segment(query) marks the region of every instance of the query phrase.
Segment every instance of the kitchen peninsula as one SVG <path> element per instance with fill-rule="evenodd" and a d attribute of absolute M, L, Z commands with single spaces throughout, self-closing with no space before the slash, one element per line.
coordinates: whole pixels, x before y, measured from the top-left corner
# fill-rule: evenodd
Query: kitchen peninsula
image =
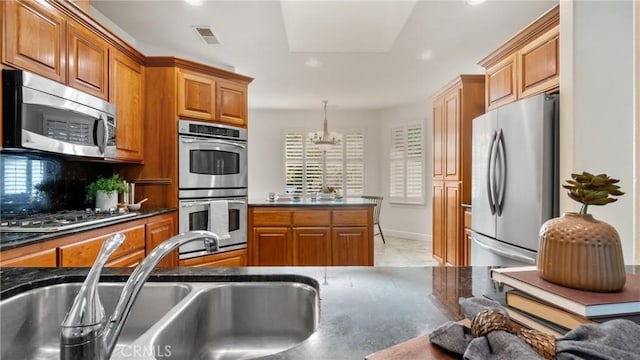
<path fill-rule="evenodd" d="M 361 199 L 350 198 L 330 201 L 314 200 L 289 200 L 285 201 L 249 200 L 248 223 L 248 248 L 249 264 L 255 266 L 373 266 L 373 218 L 374 204 Z"/>

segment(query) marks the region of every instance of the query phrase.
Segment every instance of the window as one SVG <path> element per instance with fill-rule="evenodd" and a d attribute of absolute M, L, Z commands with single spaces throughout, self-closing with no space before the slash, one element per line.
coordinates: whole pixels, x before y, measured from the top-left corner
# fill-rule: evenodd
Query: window
<path fill-rule="evenodd" d="M 424 172 L 423 129 L 422 124 L 413 124 L 391 128 L 390 155 L 390 177 L 389 182 L 390 202 L 414 204 L 424 204 Z"/>
<path fill-rule="evenodd" d="M 36 186 L 42 182 L 44 174 L 44 162 L 39 160 L 34 160 L 26 157 L 2 155 L 2 176 L 3 180 L 2 193 L 3 196 L 16 196 L 31 197 L 36 191 Z"/>
<path fill-rule="evenodd" d="M 305 194 L 322 190 L 323 179 L 327 187 L 331 187 L 337 190 L 342 196 L 361 196 L 364 192 L 364 135 L 360 133 L 342 133 L 341 146 L 335 146 L 326 152 L 326 161 L 323 162 L 323 155 L 321 150 L 309 140 L 306 132 L 288 132 L 285 137 L 285 157 L 286 187 L 296 187 L 295 192 Z"/>

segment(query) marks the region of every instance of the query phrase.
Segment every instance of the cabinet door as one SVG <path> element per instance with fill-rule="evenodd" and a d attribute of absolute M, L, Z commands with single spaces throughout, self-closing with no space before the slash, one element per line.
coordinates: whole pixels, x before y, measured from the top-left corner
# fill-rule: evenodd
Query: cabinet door
<path fill-rule="evenodd" d="M 518 87 L 518 97 L 522 98 L 538 94 L 559 87 L 559 25 L 552 29 L 522 48 L 518 53 L 519 68 Z"/>
<path fill-rule="evenodd" d="M 331 232 L 329 227 L 302 227 L 293 229 L 293 266 L 322 266 L 331 265 Z"/>
<path fill-rule="evenodd" d="M 446 248 L 445 253 L 445 263 L 453 265 L 459 265 L 461 253 L 461 215 L 462 209 L 460 205 L 459 196 L 460 183 L 456 182 L 446 182 L 444 190 L 446 199 L 445 200 L 445 227 L 444 231 Z"/>
<path fill-rule="evenodd" d="M 437 99 L 433 106 L 433 178 L 442 180 L 444 177 L 444 148 L 445 130 L 443 102 L 441 99 Z"/>
<path fill-rule="evenodd" d="M 99 252 L 103 242 L 113 234 L 106 235 L 84 241 L 63 246 L 59 248 L 59 256 L 60 266 L 65 267 L 90 267 L 94 262 Z M 139 225 L 123 231 L 126 237 L 124 243 L 113 253 L 109 259 L 110 263 L 115 263 L 115 260 L 132 254 L 140 250 L 144 250 L 145 244 L 145 229 L 144 225 Z"/>
<path fill-rule="evenodd" d="M 175 234 L 175 228 L 173 215 L 147 223 L 146 226 L 146 233 L 145 244 L 146 254 L 148 254 L 161 243 L 171 237 Z M 171 254 L 167 255 L 158 265 L 158 267 L 175 267 L 178 263 L 178 254 L 176 249 Z"/>
<path fill-rule="evenodd" d="M 23 253 L 26 255 L 19 256 L 8 260 L 0 259 L 0 267 L 57 267 L 57 249 L 55 248 L 45 249 L 40 251 L 34 252 L 30 246 L 25 246 Z"/>
<path fill-rule="evenodd" d="M 66 40 L 65 17 L 54 9 L 39 2 L 33 1 L 2 1 L 0 5 L 4 6 L 4 22 L 3 61 L 19 68 L 25 69 L 56 81 L 64 83 L 66 79 Z"/>
<path fill-rule="evenodd" d="M 207 120 L 211 121 L 215 119 L 216 101 L 215 93 L 216 89 L 216 83 L 212 78 L 183 71 L 178 71 L 178 115 L 203 120 Z"/>
<path fill-rule="evenodd" d="M 116 159 L 134 162 L 143 162 L 144 149 L 143 123 L 144 111 L 144 67 L 117 50 L 111 48 L 110 55 L 110 85 L 109 100 L 116 105 Z"/>
<path fill-rule="evenodd" d="M 235 126 L 243 127 L 247 127 L 247 89 L 246 85 L 234 84 L 234 83 L 218 81 L 217 86 L 218 108 L 219 114 L 218 118 L 220 122 Z"/>
<path fill-rule="evenodd" d="M 491 67 L 486 69 L 486 81 L 485 85 L 486 89 L 486 99 L 487 110 L 493 109 L 505 104 L 515 101 L 517 98 L 517 70 L 516 53 L 508 57 Z"/>
<path fill-rule="evenodd" d="M 444 105 L 445 140 L 444 145 L 444 176 L 446 180 L 459 180 L 460 150 L 460 107 L 461 89 L 459 87 L 446 95 Z"/>
<path fill-rule="evenodd" d="M 445 244 L 444 223 L 445 215 L 445 199 L 444 186 L 442 182 L 434 182 L 433 187 L 433 195 L 432 202 L 433 212 L 432 216 L 433 220 L 432 227 L 432 245 L 433 257 L 441 263 L 443 263 L 445 259 L 445 253 L 446 249 Z"/>
<path fill-rule="evenodd" d="M 201 267 L 236 267 L 247 266 L 247 253 L 246 248 L 242 250 L 237 250 L 210 255 L 193 258 L 184 260 L 180 260 L 179 264 L 180 266 Z"/>
<path fill-rule="evenodd" d="M 68 39 L 68 53 L 67 57 L 68 71 L 68 85 L 93 95 L 104 99 L 108 99 L 108 67 L 109 63 L 108 52 L 108 47 L 106 42 L 90 31 L 80 25 L 69 22 L 67 27 Z"/>
<path fill-rule="evenodd" d="M 337 266 L 373 266 L 373 259 L 370 253 L 369 238 L 369 227 L 334 227 L 332 230 L 331 249 L 332 253 L 332 265 Z"/>
<path fill-rule="evenodd" d="M 254 227 L 252 241 L 254 259 L 252 265 L 265 266 L 289 266 L 293 264 L 293 254 L 291 238 L 291 229 L 284 227 Z"/>

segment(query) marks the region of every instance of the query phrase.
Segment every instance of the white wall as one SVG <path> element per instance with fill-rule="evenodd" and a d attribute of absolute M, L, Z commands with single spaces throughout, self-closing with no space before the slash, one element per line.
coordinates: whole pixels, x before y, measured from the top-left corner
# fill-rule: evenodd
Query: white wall
<path fill-rule="evenodd" d="M 383 201 L 380 222 L 385 234 L 410 239 L 432 241 L 432 159 L 432 133 L 431 104 L 430 98 L 425 101 L 413 104 L 385 109 L 380 111 L 380 131 L 381 145 L 379 149 L 379 156 L 381 164 L 380 182 L 383 196 L 387 199 L 389 198 L 389 171 L 390 128 L 396 124 L 422 122 L 424 127 L 425 172 L 424 177 L 424 193 L 425 201 L 424 205 L 407 205 L 391 204 L 387 201 Z"/>
<path fill-rule="evenodd" d="M 249 198 L 262 199 L 267 197 L 268 192 L 284 192 L 285 177 L 284 162 L 284 135 L 286 130 L 296 130 L 321 131 L 324 117 L 321 103 L 317 111 L 275 110 L 249 110 L 249 147 L 248 151 L 249 175 Z M 377 150 L 379 146 L 378 112 L 371 110 L 332 110 L 329 105 L 327 118 L 329 123 L 329 131 L 336 132 L 348 130 L 356 130 L 365 133 L 365 193 L 374 195 L 380 193 L 380 163 Z"/>
<path fill-rule="evenodd" d="M 622 190 L 627 193 L 615 203 L 604 206 L 590 206 L 589 211 L 596 218 L 609 223 L 616 228 L 622 241 L 625 263 L 633 265 L 634 189 L 633 185 L 634 153 L 634 108 L 633 1 L 561 1 L 561 58 L 572 51 L 571 61 L 562 63 L 561 80 L 561 118 L 565 125 L 561 130 L 561 151 L 566 151 L 561 161 L 561 173 L 563 181 L 570 172 L 590 171 L 596 173 L 605 173 L 619 179 Z M 564 200 L 561 211 L 574 211 L 578 204 Z M 565 33 L 567 26 L 572 30 Z"/>

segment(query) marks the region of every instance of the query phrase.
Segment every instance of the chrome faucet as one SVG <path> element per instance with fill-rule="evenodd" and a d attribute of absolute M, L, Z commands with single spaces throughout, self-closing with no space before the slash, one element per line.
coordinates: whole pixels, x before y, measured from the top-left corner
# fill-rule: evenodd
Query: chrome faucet
<path fill-rule="evenodd" d="M 62 324 L 60 342 L 60 360 L 105 360 L 109 359 L 128 316 L 140 290 L 152 271 L 163 258 L 176 248 L 192 241 L 204 239 L 208 243 L 214 243 L 216 247 L 219 241 L 218 235 L 208 231 L 193 231 L 179 234 L 163 242 L 156 247 L 151 252 L 132 273 L 125 285 L 113 313 L 108 323 L 97 290 L 101 271 L 110 255 L 124 242 L 125 236 L 119 233 L 112 236 L 104 242 L 97 257 Z"/>

